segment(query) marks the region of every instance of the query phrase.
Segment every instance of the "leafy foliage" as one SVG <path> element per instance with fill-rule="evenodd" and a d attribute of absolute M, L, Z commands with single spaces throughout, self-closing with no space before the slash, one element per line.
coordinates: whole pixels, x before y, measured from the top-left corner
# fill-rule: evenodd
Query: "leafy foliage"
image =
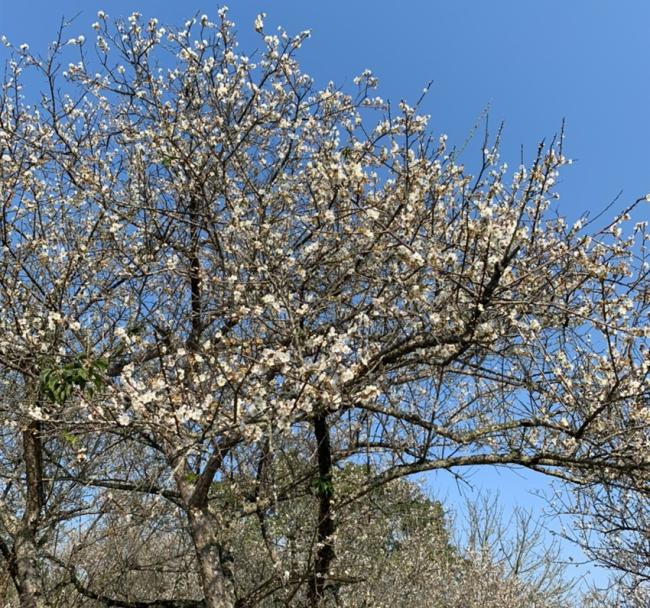
<path fill-rule="evenodd" d="M 104 386 L 104 375 L 108 365 L 107 361 L 103 359 L 93 359 L 85 355 L 78 355 L 74 361 L 59 368 L 43 370 L 40 375 L 40 387 L 43 394 L 52 402 L 61 405 L 72 395 L 75 389 L 91 397 Z"/>

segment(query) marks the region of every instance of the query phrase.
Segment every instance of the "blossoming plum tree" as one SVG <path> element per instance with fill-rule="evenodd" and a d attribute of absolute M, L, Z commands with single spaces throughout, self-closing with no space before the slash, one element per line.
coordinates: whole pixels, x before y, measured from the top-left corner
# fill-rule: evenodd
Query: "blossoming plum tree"
<path fill-rule="evenodd" d="M 600 231 L 585 218 L 571 225 L 555 212 L 554 185 L 565 159 L 561 137 L 540 148 L 531 163 L 510 173 L 487 138 L 477 174 L 469 174 L 442 137 L 431 136 L 427 118 L 403 101 L 396 108 L 374 95 L 377 79 L 367 71 L 356 80 L 357 92 L 347 95 L 331 84 L 319 91 L 294 58 L 307 35 L 266 34 L 262 15 L 255 23 L 262 49 L 250 58 L 240 52 L 225 8 L 213 24 L 206 15 L 170 30 L 135 13 L 122 23 L 99 13 L 95 40 L 58 38 L 45 59 L 16 48 L 0 100 L 0 240 L 0 364 L 4 394 L 3 441 L 22 450 L 21 464 L 7 470 L 2 482 L 17 498 L 2 504 L 3 553 L 25 606 L 45 606 L 43 564 L 68 569 L 77 586 L 92 597 L 92 572 L 79 575 L 48 538 L 65 528 L 65 515 L 52 510 L 49 494 L 76 487 L 76 513 L 104 503 L 109 490 L 171 502 L 191 539 L 202 599 L 149 597 L 149 605 L 253 606 L 259 594 L 241 588 L 241 555 L 232 561 L 224 544 L 239 519 L 255 516 L 262 528 L 281 503 L 308 491 L 314 507 L 313 549 L 287 578 L 282 567 L 270 571 L 266 583 L 314 606 L 328 605 L 331 585 L 342 578 L 334 551 L 338 520 L 373 488 L 413 473 L 482 465 L 522 466 L 569 481 L 610 483 L 620 475 L 648 475 L 648 272 L 645 225 L 624 229 L 637 201 Z M 45 86 L 38 105 L 28 104 L 21 85 L 24 69 L 39 73 Z M 363 462 L 367 474 L 352 487 L 337 487 L 337 471 L 347 463 Z M 59 64 L 69 52 L 77 55 L 63 72 Z M 266 547 L 280 565 L 283 547 Z M 23 519 L 22 529 L 8 526 L 9 517 Z M 108 605 L 145 605 L 112 598 Z"/>

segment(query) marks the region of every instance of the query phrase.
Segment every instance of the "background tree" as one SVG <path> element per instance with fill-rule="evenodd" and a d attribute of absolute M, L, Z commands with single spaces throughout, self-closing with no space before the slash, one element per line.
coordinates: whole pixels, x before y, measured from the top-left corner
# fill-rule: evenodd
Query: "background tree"
<path fill-rule="evenodd" d="M 595 594 L 603 605 L 617 605 L 634 608 L 647 604 L 650 597 L 650 489 L 646 478 L 632 475 L 619 477 L 615 483 L 601 484 L 593 482 L 578 487 L 560 503 L 563 513 L 573 516 L 576 526 L 566 532 L 568 538 L 579 545 L 587 555 L 602 567 L 610 570 L 610 583 L 605 592 Z"/>

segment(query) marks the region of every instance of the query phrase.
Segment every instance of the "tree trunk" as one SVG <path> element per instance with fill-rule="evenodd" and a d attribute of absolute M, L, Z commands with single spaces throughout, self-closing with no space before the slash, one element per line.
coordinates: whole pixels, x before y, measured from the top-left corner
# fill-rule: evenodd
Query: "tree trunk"
<path fill-rule="evenodd" d="M 219 541 L 216 532 L 216 523 L 208 509 L 208 494 L 211 483 L 220 466 L 224 452 L 218 450 L 207 462 L 204 470 L 195 483 L 188 482 L 187 475 L 190 471 L 187 464 L 172 447 L 173 442 L 165 441 L 167 459 L 173 470 L 176 485 L 181 495 L 184 510 L 188 518 L 189 530 L 195 549 L 205 608 L 234 608 L 235 604 L 234 589 L 224 570 Z"/>
<path fill-rule="evenodd" d="M 206 608 L 233 608 L 235 604 L 234 594 L 230 583 L 223 572 L 219 548 L 219 544 L 214 531 L 214 522 L 206 510 L 191 507 L 188 512 L 190 530 L 195 548 Z"/>
<path fill-rule="evenodd" d="M 315 417 L 314 424 L 314 435 L 316 439 L 319 477 L 317 487 L 319 506 L 317 533 L 317 547 L 313 572 L 309 584 L 309 597 L 311 608 L 319 608 L 325 604 L 325 592 L 330 568 L 335 556 L 332 538 L 336 528 L 332 512 L 332 499 L 334 489 L 332 483 L 332 458 L 328 423 L 325 414 L 320 414 Z"/>
<path fill-rule="evenodd" d="M 26 496 L 25 509 L 19 530 L 14 539 L 14 552 L 16 576 L 21 608 L 45 608 L 46 604 L 43 596 L 41 576 L 38 570 L 38 550 L 36 537 L 44 501 L 42 452 L 41 439 L 41 430 L 39 422 L 33 420 L 23 432 L 23 452 L 26 474 Z"/>
<path fill-rule="evenodd" d="M 30 530 L 24 529 L 17 535 L 14 546 L 19 598 L 20 598 L 20 608 L 45 608 L 46 606 L 42 592 L 40 575 L 37 566 L 37 548 L 33 535 Z"/>

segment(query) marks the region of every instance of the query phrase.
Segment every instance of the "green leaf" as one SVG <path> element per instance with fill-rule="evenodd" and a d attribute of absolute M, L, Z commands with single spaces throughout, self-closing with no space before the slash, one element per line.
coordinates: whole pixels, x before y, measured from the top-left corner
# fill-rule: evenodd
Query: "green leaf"
<path fill-rule="evenodd" d="M 73 447 L 78 443 L 79 439 L 79 437 L 69 432 L 64 432 L 62 435 L 62 439 Z"/>
<path fill-rule="evenodd" d="M 194 484 L 200 478 L 199 474 L 190 472 L 192 473 L 187 473 L 185 476 L 185 480 L 190 483 Z"/>
<path fill-rule="evenodd" d="M 91 368 L 97 368 L 103 371 L 105 371 L 108 367 L 108 362 L 106 359 L 100 358 L 95 360 L 91 363 Z"/>
<path fill-rule="evenodd" d="M 317 494 L 321 496 L 332 496 L 334 488 L 332 480 L 330 478 L 318 477 L 313 479 L 311 483 L 311 487 L 315 492 Z"/>
<path fill-rule="evenodd" d="M 91 360 L 87 354 L 79 354 L 73 362 L 64 365 L 58 369 L 43 369 L 39 375 L 41 391 L 51 402 L 62 404 L 71 396 L 76 387 L 90 396 L 104 386 L 104 373 L 108 366 L 108 361 L 101 359 Z"/>

